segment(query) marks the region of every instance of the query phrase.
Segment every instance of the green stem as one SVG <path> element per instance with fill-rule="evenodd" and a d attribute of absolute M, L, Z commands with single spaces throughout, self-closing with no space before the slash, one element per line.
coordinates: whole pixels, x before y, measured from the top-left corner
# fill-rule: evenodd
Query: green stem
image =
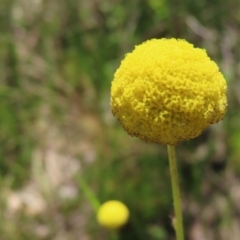
<path fill-rule="evenodd" d="M 100 203 L 95 195 L 91 189 L 82 177 L 79 179 L 79 183 L 82 189 L 83 193 L 85 196 L 89 201 L 91 205 L 95 211 L 97 213 L 100 206 Z"/>
<path fill-rule="evenodd" d="M 112 231 L 110 237 L 111 235 L 111 240 L 118 240 L 118 235 L 116 231 Z"/>
<path fill-rule="evenodd" d="M 173 146 L 167 145 L 170 168 L 170 171 L 172 187 L 173 197 L 174 204 L 174 208 L 176 220 L 174 226 L 176 232 L 177 240 L 184 240 L 183 220 L 182 215 L 182 208 L 181 203 L 180 190 L 178 176 L 177 163 L 175 151 L 175 147 Z"/>

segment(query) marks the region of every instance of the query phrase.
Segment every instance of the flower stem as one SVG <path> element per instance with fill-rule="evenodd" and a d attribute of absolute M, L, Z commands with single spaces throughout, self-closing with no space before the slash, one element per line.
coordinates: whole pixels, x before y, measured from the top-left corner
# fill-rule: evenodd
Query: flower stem
<path fill-rule="evenodd" d="M 82 176 L 81 178 L 80 176 L 79 181 L 80 186 L 82 189 L 83 193 L 88 200 L 95 212 L 97 213 L 100 206 L 100 202 L 99 201 L 93 192 L 90 187 L 85 181 Z"/>
<path fill-rule="evenodd" d="M 168 151 L 169 163 L 170 167 L 170 171 L 172 187 L 173 198 L 174 204 L 174 208 L 176 220 L 174 226 L 177 238 L 177 240 L 184 240 L 183 220 L 182 215 L 182 208 L 181 203 L 180 190 L 178 177 L 177 162 L 175 151 L 175 147 L 173 146 L 168 145 L 167 147 Z"/>
<path fill-rule="evenodd" d="M 118 235 L 116 231 L 112 231 L 111 234 L 111 240 L 118 240 Z"/>

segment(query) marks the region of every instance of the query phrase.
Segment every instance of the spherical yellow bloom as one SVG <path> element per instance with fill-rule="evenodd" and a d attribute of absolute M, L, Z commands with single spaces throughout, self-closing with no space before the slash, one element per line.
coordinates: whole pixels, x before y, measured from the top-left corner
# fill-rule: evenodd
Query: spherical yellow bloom
<path fill-rule="evenodd" d="M 111 89 L 111 105 L 113 114 L 119 119 L 123 127 L 130 135 L 135 136 L 147 141 L 171 145 L 175 145 L 180 141 L 197 137 L 208 126 L 221 120 L 225 116 L 227 104 L 226 93 L 227 88 L 226 82 L 218 67 L 207 55 L 205 50 L 196 48 L 184 40 L 176 39 L 154 39 L 145 42 L 135 48 L 132 53 L 127 54 L 115 74 Z"/>
<path fill-rule="evenodd" d="M 109 229 L 117 229 L 121 227 L 125 224 L 126 224 L 129 218 L 129 211 L 127 207 L 122 202 L 115 200 L 111 200 L 106 202 L 100 207 L 100 208 L 97 215 L 97 219 L 100 225 L 101 225 Z"/>

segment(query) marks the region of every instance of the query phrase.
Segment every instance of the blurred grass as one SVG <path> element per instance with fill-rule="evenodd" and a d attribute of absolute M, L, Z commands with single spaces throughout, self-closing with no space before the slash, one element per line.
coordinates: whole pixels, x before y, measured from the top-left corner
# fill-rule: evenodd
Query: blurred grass
<path fill-rule="evenodd" d="M 109 107 L 109 91 L 114 72 L 123 56 L 136 45 L 149 38 L 172 37 L 184 38 L 200 47 L 204 47 L 212 58 L 218 63 L 228 82 L 229 108 L 227 116 L 222 123 L 210 129 L 200 137 L 190 142 L 182 143 L 178 148 L 186 227 L 189 239 L 198 240 L 196 234 L 200 232 L 207 239 L 227 239 L 226 234 L 231 234 L 233 240 L 238 238 L 234 226 L 239 223 L 239 199 L 235 193 L 239 190 L 240 163 L 239 156 L 239 106 L 240 102 L 239 81 L 239 47 L 240 2 L 216 0 L 210 2 L 203 0 L 199 1 L 133 0 L 127 2 L 119 0 L 82 1 L 68 0 L 2 0 L 0 4 L 0 181 L 1 192 L 0 239 L 28 239 L 111 239 L 109 233 L 97 226 L 94 214 L 82 192 L 79 180 L 84 178 L 101 202 L 114 198 L 124 201 L 131 209 L 131 218 L 129 224 L 119 232 L 119 239 L 173 239 L 173 230 L 171 226 L 172 200 L 166 151 L 164 147 L 142 142 L 127 135 L 112 116 Z M 43 198 L 46 207 L 34 215 L 28 214 L 28 201 L 24 200 L 17 212 L 8 206 L 11 194 L 16 193 L 20 200 L 27 191 L 29 184 L 33 184 Z M 59 176 L 55 173 L 55 167 L 50 166 L 55 156 L 62 165 L 61 157 L 70 163 L 63 166 Z M 68 174 L 71 162 L 80 166 L 75 174 Z M 62 190 L 73 191 L 71 197 L 61 197 Z M 33 160 L 42 163 L 35 166 Z M 36 178 L 36 167 L 40 175 Z"/>

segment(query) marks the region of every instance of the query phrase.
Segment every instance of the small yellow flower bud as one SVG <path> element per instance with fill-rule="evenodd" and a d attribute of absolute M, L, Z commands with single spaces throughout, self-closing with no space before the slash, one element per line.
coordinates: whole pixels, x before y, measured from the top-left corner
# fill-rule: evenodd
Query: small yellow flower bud
<path fill-rule="evenodd" d="M 98 211 L 97 216 L 97 220 L 100 225 L 106 228 L 111 229 L 118 229 L 124 225 L 125 224 L 126 224 L 129 218 L 129 211 L 125 204 L 122 203 L 122 202 L 115 200 L 110 200 L 101 205 Z"/>

